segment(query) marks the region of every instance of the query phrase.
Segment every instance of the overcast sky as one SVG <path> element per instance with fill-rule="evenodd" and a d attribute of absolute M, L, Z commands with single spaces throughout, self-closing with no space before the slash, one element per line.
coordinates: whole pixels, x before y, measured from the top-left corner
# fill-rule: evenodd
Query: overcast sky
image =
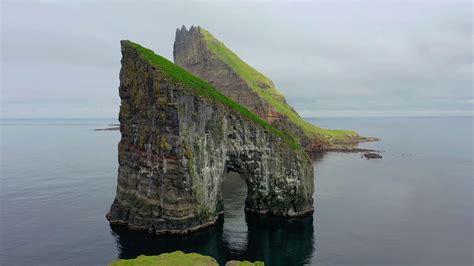
<path fill-rule="evenodd" d="M 473 105 L 473 2 L 345 2 L 293 3 L 273 2 L 249 3 L 235 2 L 178 2 L 81 2 L 17 3 L 1 1 L 1 51 L 2 71 L 1 82 L 2 118 L 17 118 L 117 117 L 120 101 L 118 94 L 120 59 L 119 39 L 129 39 L 139 43 L 172 60 L 172 53 L 175 30 L 182 25 L 199 25 L 209 30 L 248 63 L 272 79 L 278 88 L 301 115 L 308 117 L 324 116 L 423 115 L 472 115 Z"/>

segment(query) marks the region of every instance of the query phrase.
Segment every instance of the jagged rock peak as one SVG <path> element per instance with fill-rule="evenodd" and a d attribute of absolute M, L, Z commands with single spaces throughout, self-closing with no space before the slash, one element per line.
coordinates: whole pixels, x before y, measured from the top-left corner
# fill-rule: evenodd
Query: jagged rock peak
<path fill-rule="evenodd" d="M 191 32 L 198 31 L 199 31 L 200 27 L 199 26 L 195 27 L 196 26 L 192 25 L 189 31 Z"/>
<path fill-rule="evenodd" d="M 200 26 L 196 26 L 192 25 L 191 26 L 188 31 L 185 25 L 182 25 L 181 28 L 182 29 L 178 28 L 177 28 L 176 32 L 182 33 L 199 32 L 200 32 L 202 28 Z"/>

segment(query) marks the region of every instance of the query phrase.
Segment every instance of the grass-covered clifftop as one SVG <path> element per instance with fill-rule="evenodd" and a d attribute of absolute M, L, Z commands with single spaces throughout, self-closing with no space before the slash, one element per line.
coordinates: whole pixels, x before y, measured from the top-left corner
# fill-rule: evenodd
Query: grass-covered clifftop
<path fill-rule="evenodd" d="M 292 107 L 286 103 L 285 97 L 276 89 L 272 81 L 261 73 L 256 70 L 241 59 L 237 55 L 218 40 L 209 32 L 202 28 L 198 27 L 209 50 L 221 60 L 230 66 L 248 85 L 254 91 L 268 103 L 275 108 L 276 111 L 288 117 L 290 121 L 291 121 L 302 129 L 307 136 L 312 137 L 321 137 L 327 140 L 338 140 L 358 138 L 358 134 L 354 131 L 348 130 L 333 130 L 321 128 L 314 125 L 301 118 L 297 112 Z"/>
<path fill-rule="evenodd" d="M 266 121 L 236 102 L 226 96 L 216 89 L 209 83 L 197 77 L 191 73 L 161 56 L 156 54 L 151 50 L 131 41 L 126 41 L 130 46 L 137 50 L 138 53 L 146 60 L 147 60 L 163 73 L 172 79 L 190 89 L 196 94 L 224 104 L 231 108 L 250 120 L 260 125 L 289 143 L 292 148 L 299 149 L 301 145 L 290 136 L 284 132 L 272 126 Z"/>
<path fill-rule="evenodd" d="M 117 260 L 109 264 L 109 266 L 219 266 L 218 262 L 213 258 L 209 256 L 205 256 L 197 253 L 184 253 L 181 251 L 176 251 L 171 253 L 164 253 L 160 255 L 156 256 L 149 256 L 141 255 L 134 259 L 123 259 Z M 264 266 L 264 263 L 259 261 L 255 262 L 243 261 L 230 261 L 225 265 L 232 266 Z"/>
<path fill-rule="evenodd" d="M 211 266 L 218 265 L 217 261 L 214 258 L 196 253 L 190 253 L 186 254 L 180 251 L 176 251 L 171 253 L 165 253 L 158 256 L 149 256 L 141 255 L 134 259 L 123 259 L 117 260 L 109 264 L 109 266 L 161 266 L 173 266 L 177 265 L 188 266 Z"/>

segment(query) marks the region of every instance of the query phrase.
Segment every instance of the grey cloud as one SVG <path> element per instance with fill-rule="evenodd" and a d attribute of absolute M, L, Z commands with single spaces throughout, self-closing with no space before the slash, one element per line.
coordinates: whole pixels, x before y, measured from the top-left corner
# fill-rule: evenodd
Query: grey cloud
<path fill-rule="evenodd" d="M 120 64 L 119 39 L 132 39 L 171 59 L 175 28 L 184 25 L 201 25 L 209 30 L 250 64 L 274 80 L 277 86 L 301 114 L 309 116 L 332 115 L 471 115 L 473 94 L 472 2 L 288 2 L 261 2 L 257 3 L 235 2 L 220 3 L 214 2 L 69 2 L 18 3 L 4 1 L 2 8 L 2 117 L 81 116 L 117 116 L 119 101 L 117 89 Z"/>

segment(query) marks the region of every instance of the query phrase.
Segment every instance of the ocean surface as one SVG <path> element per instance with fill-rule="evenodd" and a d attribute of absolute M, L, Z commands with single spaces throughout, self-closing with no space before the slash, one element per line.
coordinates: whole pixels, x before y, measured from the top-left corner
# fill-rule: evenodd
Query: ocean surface
<path fill-rule="evenodd" d="M 117 147 L 120 137 L 119 131 L 93 131 L 118 122 L 114 119 L 19 120 L 0 120 L 1 137 L 0 180 L 0 265 L 105 265 L 116 258 L 133 258 L 141 254 L 157 254 L 177 250 L 196 252 L 213 256 L 221 263 L 231 259 L 261 260 L 270 265 L 437 265 L 473 265 L 473 117 L 393 117 L 389 118 L 331 118 L 310 120 L 324 127 L 356 130 L 363 135 L 383 138 L 380 142 L 362 143 L 359 147 L 383 150 L 383 159 L 366 160 L 358 153 L 327 153 L 314 156 L 315 180 L 315 214 L 310 218 L 288 220 L 247 215 L 243 211 L 246 190 L 245 184 L 236 173 L 228 175 L 224 185 L 225 207 L 225 220 L 223 224 L 186 237 L 158 237 L 110 227 L 105 216 L 115 196 L 117 168 Z"/>

